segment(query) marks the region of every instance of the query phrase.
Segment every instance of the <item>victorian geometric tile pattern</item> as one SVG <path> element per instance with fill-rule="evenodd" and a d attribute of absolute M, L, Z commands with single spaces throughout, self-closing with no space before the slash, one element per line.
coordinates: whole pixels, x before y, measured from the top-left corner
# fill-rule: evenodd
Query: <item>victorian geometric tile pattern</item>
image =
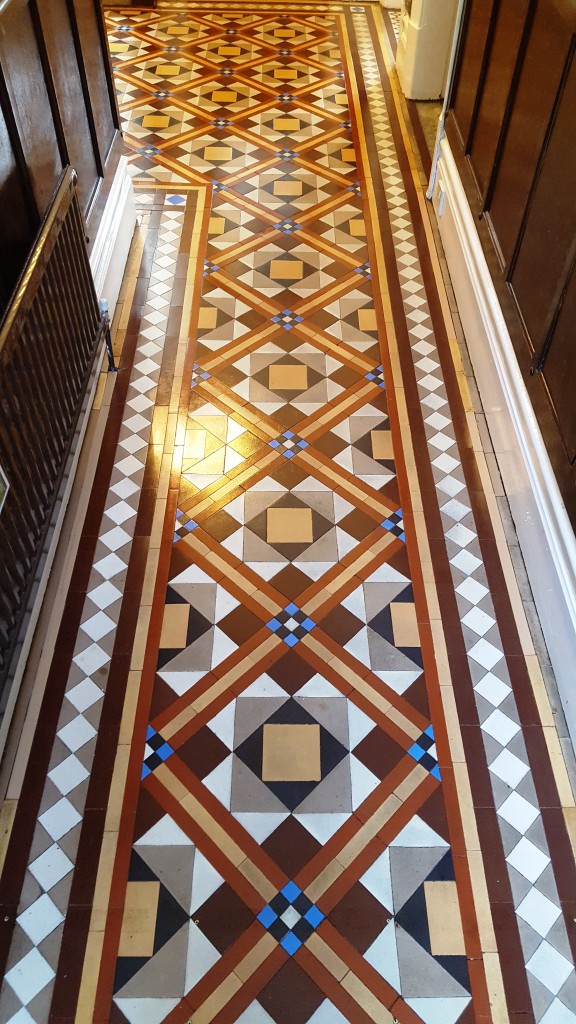
<path fill-rule="evenodd" d="M 133 300 L 142 321 L 106 501 L 18 911 L 0 1001 L 0 1022 L 94 1021 L 115 1024 L 369 1024 L 460 1024 L 517 1019 L 554 1024 L 576 1022 L 576 988 L 566 917 L 572 905 L 560 889 L 548 813 L 559 801 L 550 783 L 542 812 L 529 737 L 518 689 L 521 656 L 493 582 L 462 451 L 458 400 L 447 378 L 417 234 L 422 233 L 386 70 L 374 42 L 383 27 L 378 4 L 194 2 L 189 0 L 140 11 L 110 11 L 108 21 L 124 136 L 148 234 L 151 269 L 145 291 Z M 410 430 L 431 476 L 424 503 L 436 558 L 446 562 L 437 593 L 448 594 L 457 618 L 449 642 L 456 660 L 445 667 L 428 606 L 431 582 L 423 577 L 409 457 Z M 149 590 L 150 620 L 136 661 L 118 623 L 141 598 L 129 585 L 134 565 L 143 563 L 139 509 L 147 500 L 145 467 L 161 461 L 166 518 L 157 528 Z M 85 850 L 99 774 L 112 787 L 99 870 Z M 405 325 L 402 379 L 394 360 L 394 324 L 381 305 L 398 281 L 394 323 Z M 460 740 L 446 718 L 447 691 L 467 703 Z M 108 675 L 115 656 L 126 658 L 124 714 Z M 485 787 L 472 812 L 467 803 L 466 762 Z M 470 821 L 486 826 L 496 867 L 486 862 L 485 836 L 469 842 Z M 181 364 L 168 355 L 174 333 L 190 343 Z M 477 763 L 460 752 L 478 722 Z M 175 366 L 183 376 L 182 397 L 170 398 Z M 413 396 L 405 423 L 399 406 L 404 389 Z M 73 949 L 81 962 L 69 978 L 67 957 Z"/>

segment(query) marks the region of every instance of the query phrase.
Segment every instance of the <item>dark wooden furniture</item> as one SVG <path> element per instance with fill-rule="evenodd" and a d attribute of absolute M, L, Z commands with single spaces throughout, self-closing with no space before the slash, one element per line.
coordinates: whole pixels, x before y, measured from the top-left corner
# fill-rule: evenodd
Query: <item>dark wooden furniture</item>
<path fill-rule="evenodd" d="M 40 224 L 49 207 L 64 167 L 71 165 L 77 170 L 79 199 L 84 216 L 89 218 L 95 197 L 103 181 L 109 156 L 118 133 L 119 124 L 100 0 L 0 0 L 0 317 L 8 302 L 12 290 L 31 248 Z"/>
<path fill-rule="evenodd" d="M 449 101 L 448 138 L 459 165 L 473 212 L 477 215 L 480 234 L 522 371 L 572 522 L 576 525 L 576 401 L 574 397 L 576 367 L 576 0 L 468 0 L 458 56 L 456 76 Z"/>

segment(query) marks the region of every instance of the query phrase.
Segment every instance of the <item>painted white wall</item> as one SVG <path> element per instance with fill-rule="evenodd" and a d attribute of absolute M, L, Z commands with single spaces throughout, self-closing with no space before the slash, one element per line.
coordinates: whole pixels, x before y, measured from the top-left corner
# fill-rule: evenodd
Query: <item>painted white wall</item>
<path fill-rule="evenodd" d="M 419 100 L 435 100 L 443 96 L 447 74 L 458 0 L 413 0 L 409 14 L 404 0 L 396 60 L 397 73 L 402 90 L 407 98 Z"/>
<path fill-rule="evenodd" d="M 574 666 L 576 662 L 576 542 L 520 370 L 456 165 L 448 142 L 445 137 L 440 144 L 436 179 L 433 190 L 433 202 L 468 348 L 487 422 L 556 680 L 572 741 L 576 746 L 576 689 L 574 685 Z"/>
<path fill-rule="evenodd" d="M 132 181 L 128 171 L 128 162 L 126 156 L 121 156 L 99 226 L 90 257 L 90 263 L 98 299 L 107 298 L 110 320 L 113 316 L 136 223 L 136 214 Z"/>

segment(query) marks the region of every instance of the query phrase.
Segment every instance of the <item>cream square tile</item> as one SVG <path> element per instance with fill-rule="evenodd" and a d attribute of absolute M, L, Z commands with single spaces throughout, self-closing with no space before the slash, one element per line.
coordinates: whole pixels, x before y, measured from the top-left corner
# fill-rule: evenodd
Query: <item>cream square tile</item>
<path fill-rule="evenodd" d="M 268 508 L 267 513 L 267 540 L 269 544 L 282 543 L 311 543 L 313 539 L 312 509 Z"/>
<path fill-rule="evenodd" d="M 268 374 L 269 382 L 269 386 L 272 390 L 301 391 L 305 390 L 308 386 L 308 367 L 305 365 L 275 363 L 270 366 Z"/>
<path fill-rule="evenodd" d="M 263 746 L 262 777 L 264 781 L 292 782 L 299 781 L 321 781 L 320 747 L 320 725 L 284 724 L 280 725 L 266 724 L 263 730 Z"/>

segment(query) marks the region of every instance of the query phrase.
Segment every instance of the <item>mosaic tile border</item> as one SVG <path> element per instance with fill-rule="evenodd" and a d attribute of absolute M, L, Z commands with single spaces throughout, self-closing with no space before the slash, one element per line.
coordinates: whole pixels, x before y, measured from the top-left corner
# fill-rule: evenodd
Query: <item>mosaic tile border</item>
<path fill-rule="evenodd" d="M 559 1013 L 568 1021 L 576 1019 L 572 1009 L 576 978 L 562 910 L 510 677 L 505 662 L 505 649 L 489 587 L 471 501 L 467 490 L 434 334 L 434 325 L 430 311 L 410 211 L 387 108 L 387 97 L 381 85 L 382 67 L 375 52 L 372 34 L 363 15 L 356 13 L 354 25 L 389 214 L 396 261 L 431 461 L 435 469 L 436 489 L 470 671 L 491 779 L 536 1020 L 551 1024 Z"/>

